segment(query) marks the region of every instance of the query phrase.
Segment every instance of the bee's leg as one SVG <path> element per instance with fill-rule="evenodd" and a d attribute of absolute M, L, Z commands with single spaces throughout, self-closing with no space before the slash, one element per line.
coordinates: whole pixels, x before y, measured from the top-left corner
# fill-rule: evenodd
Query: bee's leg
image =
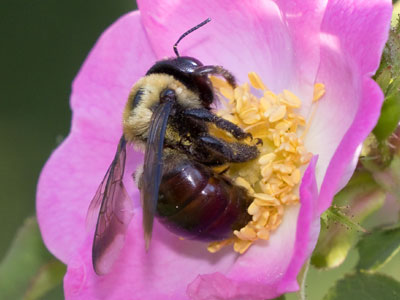
<path fill-rule="evenodd" d="M 198 141 L 195 146 L 195 152 L 199 153 L 203 153 L 206 160 L 204 163 L 213 164 L 216 160 L 220 164 L 227 162 L 245 162 L 256 158 L 259 153 L 257 147 L 241 143 L 230 143 L 212 136 L 207 135 L 199 137 Z"/>
<path fill-rule="evenodd" d="M 195 69 L 196 70 L 192 73 L 195 75 L 218 75 L 222 76 L 234 89 L 236 86 L 236 80 L 234 76 L 229 71 L 225 69 L 221 66 L 215 66 L 211 65 L 209 66 L 201 66 Z"/>
<path fill-rule="evenodd" d="M 230 167 L 228 166 L 226 167 L 222 170 L 219 172 L 218 173 L 219 175 L 223 175 L 229 171 Z"/>
<path fill-rule="evenodd" d="M 207 122 L 213 123 L 219 128 L 226 131 L 231 133 L 235 138 L 239 140 L 243 139 L 247 137 L 251 137 L 251 134 L 244 132 L 241 128 L 227 120 L 217 116 L 208 110 L 204 108 L 197 109 L 188 109 L 183 111 L 183 115 L 189 117 Z"/>

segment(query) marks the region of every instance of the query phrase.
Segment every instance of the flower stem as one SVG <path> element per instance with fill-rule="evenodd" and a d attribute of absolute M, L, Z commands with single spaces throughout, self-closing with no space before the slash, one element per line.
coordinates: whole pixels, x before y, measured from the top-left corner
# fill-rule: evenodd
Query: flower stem
<path fill-rule="evenodd" d="M 310 263 L 310 259 L 308 259 L 301 270 L 298 276 L 298 280 L 300 285 L 300 290 L 296 293 L 297 295 L 297 299 L 300 300 L 307 300 L 306 291 L 306 281 L 307 275 L 309 268 Z"/>

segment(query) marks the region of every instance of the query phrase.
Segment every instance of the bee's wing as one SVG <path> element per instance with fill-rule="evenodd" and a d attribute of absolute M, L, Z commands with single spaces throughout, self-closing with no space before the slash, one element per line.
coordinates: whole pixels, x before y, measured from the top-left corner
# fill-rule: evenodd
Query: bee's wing
<path fill-rule="evenodd" d="M 87 222 L 91 222 L 93 216 L 98 215 L 92 251 L 92 261 L 95 272 L 99 275 L 108 273 L 123 246 L 125 233 L 133 213 L 132 201 L 129 197 L 123 184 L 123 178 L 125 166 L 126 154 L 126 142 L 123 135 L 120 140 L 116 154 L 93 199 L 90 204 L 87 215 Z"/>
<path fill-rule="evenodd" d="M 144 236 L 146 245 L 146 249 L 148 249 L 151 238 L 154 217 L 158 199 L 158 193 L 162 175 L 163 159 L 162 159 L 164 139 L 168 120 L 172 105 L 172 102 L 166 102 L 159 105 L 153 114 L 151 119 L 147 143 L 145 153 L 143 174 L 140 180 L 141 193 L 141 197 L 143 208 L 143 218 Z"/>

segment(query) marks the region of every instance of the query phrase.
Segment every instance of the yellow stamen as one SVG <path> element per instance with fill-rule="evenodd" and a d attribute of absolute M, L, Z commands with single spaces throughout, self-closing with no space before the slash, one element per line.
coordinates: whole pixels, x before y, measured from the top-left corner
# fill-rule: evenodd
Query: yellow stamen
<path fill-rule="evenodd" d="M 229 100 L 232 101 L 234 100 L 234 95 L 232 89 L 228 88 L 222 88 L 219 90 L 222 95 Z"/>
<path fill-rule="evenodd" d="M 210 79 L 213 86 L 219 90 L 222 88 L 230 88 L 230 86 L 228 82 L 223 79 L 219 77 L 213 76 L 211 76 Z"/>
<path fill-rule="evenodd" d="M 247 209 L 248 214 L 252 217 L 250 222 L 239 230 L 235 230 L 231 239 L 211 243 L 207 249 L 211 252 L 215 252 L 227 245 L 233 243 L 234 252 L 244 253 L 257 239 L 268 240 L 272 232 L 277 229 L 282 222 L 286 206 L 299 203 L 299 185 L 301 181 L 303 166 L 309 162 L 312 156 L 305 148 L 303 140 L 315 112 L 315 105 L 310 119 L 306 122 L 304 117 L 300 116 L 297 109 L 301 107 L 301 100 L 289 90 L 283 90 L 282 94 L 278 95 L 269 90 L 256 73 L 252 72 L 248 74 L 251 86 L 256 89 L 262 90 L 263 95 L 259 98 L 252 94 L 248 83 L 234 88 L 219 78 L 211 77 L 212 82 L 217 91 L 230 101 L 224 107 L 216 113 L 222 117 L 241 127 L 245 131 L 252 134 L 253 138 L 262 139 L 262 144 L 259 148 L 260 153 L 259 158 L 249 162 L 238 164 L 232 164 L 226 174 L 234 181 L 236 185 L 244 187 L 253 200 Z M 313 98 L 314 102 L 322 98 L 325 92 L 324 84 L 316 84 Z M 226 133 L 223 138 L 232 139 Z M 300 136 L 301 129 L 304 133 Z"/>
<path fill-rule="evenodd" d="M 276 154 L 272 153 L 269 153 L 265 154 L 259 158 L 258 163 L 262 165 L 265 165 L 271 162 L 276 158 Z"/>
<path fill-rule="evenodd" d="M 291 92 L 287 90 L 284 90 L 283 93 L 283 97 L 279 100 L 285 104 L 290 107 L 295 108 L 299 108 L 301 105 L 301 101 L 296 95 Z"/>
<path fill-rule="evenodd" d="M 316 83 L 314 86 L 313 98 L 313 102 L 315 102 L 322 98 L 322 97 L 325 93 L 325 85 L 321 83 Z"/>
<path fill-rule="evenodd" d="M 273 109 L 272 110 L 269 117 L 269 121 L 271 122 L 275 122 L 280 120 L 285 117 L 286 111 L 286 106 L 282 105 L 280 106 L 278 106 Z"/>
<path fill-rule="evenodd" d="M 317 103 L 312 109 L 311 115 L 302 134 L 301 138 L 304 139 L 304 138 L 307 133 L 316 113 L 318 106 L 318 102 L 317 101 L 321 99 L 325 93 L 325 85 L 321 83 L 316 83 L 314 86 L 313 100 L 312 101 Z"/>
<path fill-rule="evenodd" d="M 223 248 L 223 247 L 228 245 L 232 243 L 233 241 L 233 239 L 226 239 L 228 240 L 214 242 L 210 243 L 210 244 L 207 249 L 209 252 L 214 253 L 218 251 Z"/>
<path fill-rule="evenodd" d="M 254 193 L 254 191 L 249 182 L 247 182 L 244 178 L 240 177 L 237 177 L 235 180 L 235 182 L 236 184 L 245 188 L 246 188 L 250 195 L 253 195 Z"/>
<path fill-rule="evenodd" d="M 266 87 L 259 76 L 254 72 L 250 72 L 248 75 L 248 77 L 252 86 L 257 89 L 265 90 L 267 89 Z"/>

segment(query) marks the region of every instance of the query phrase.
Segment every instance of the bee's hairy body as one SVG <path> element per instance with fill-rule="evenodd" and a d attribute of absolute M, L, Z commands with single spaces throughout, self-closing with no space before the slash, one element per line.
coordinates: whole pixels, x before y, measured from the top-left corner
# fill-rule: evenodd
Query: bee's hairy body
<path fill-rule="evenodd" d="M 245 189 L 236 185 L 225 175 L 215 172 L 212 167 L 234 162 L 245 162 L 256 158 L 259 154 L 256 145 L 251 146 L 241 141 L 251 136 L 236 125 L 212 113 L 211 106 L 214 101 L 214 90 L 208 75 L 222 76 L 233 88 L 236 84 L 234 76 L 221 66 L 204 65 L 194 57 L 179 56 L 177 48 L 179 41 L 190 33 L 208 23 L 210 18 L 183 33 L 174 46 L 175 57 L 156 62 L 134 86 L 131 91 L 123 115 L 123 134 L 120 139 L 115 155 L 89 206 L 87 220 L 91 221 L 93 214 L 98 214 L 92 250 L 92 259 L 95 272 L 100 275 L 108 273 L 122 248 L 124 240 L 133 211 L 132 204 L 123 183 L 128 143 L 141 147 L 145 152 L 143 167 L 136 170 L 135 179 L 140 190 L 143 213 L 143 225 L 146 250 L 150 246 L 154 215 L 172 231 L 190 239 L 211 240 L 219 240 L 224 239 L 243 226 L 250 220 L 247 210 L 251 200 Z M 210 123 L 218 128 L 231 134 L 236 141 L 229 142 L 212 135 L 209 130 Z"/>
<path fill-rule="evenodd" d="M 211 167 L 231 162 L 244 162 L 255 158 L 258 153 L 256 146 L 250 146 L 240 141 L 249 136 L 235 125 L 212 114 L 210 106 L 214 100 L 214 95 L 202 90 L 205 86 L 212 91 L 212 86 L 207 75 L 201 75 L 196 82 L 204 81 L 200 87 L 180 80 L 186 73 L 180 74 L 178 69 L 178 76 L 161 72 L 147 75 L 138 81 L 133 87 L 124 110 L 123 119 L 124 136 L 128 142 L 141 146 L 147 151 L 149 134 L 153 119 L 153 115 L 160 105 L 167 100 L 173 103 L 169 113 L 164 137 L 161 163 L 163 167 L 157 200 L 155 215 L 169 229 L 187 238 L 206 240 L 220 240 L 229 237 L 233 231 L 242 228 L 251 218 L 247 213 L 247 208 L 251 201 L 243 188 L 235 185 L 227 176 L 214 172 Z M 238 141 L 234 142 L 228 142 L 212 135 L 209 131 L 210 122 L 231 133 Z M 140 190 L 143 186 L 141 173 L 135 174 L 135 178 Z M 234 80 L 232 75 L 222 68 L 218 68 L 227 74 L 228 79 Z M 177 58 L 176 60 L 185 59 L 189 61 L 193 58 Z M 144 165 L 144 170 L 151 167 Z M 155 65 L 162 64 L 163 60 Z"/>
<path fill-rule="evenodd" d="M 254 146 L 251 147 L 242 143 L 226 143 L 220 139 L 215 139 L 209 135 L 209 124 L 200 118 L 194 117 L 192 113 L 187 114 L 188 111 L 209 111 L 210 107 L 205 107 L 198 95 L 172 76 L 167 74 L 152 74 L 144 77 L 135 84 L 131 92 L 124 111 L 123 120 L 124 135 L 127 141 L 136 145 L 144 148 L 148 135 L 154 109 L 160 104 L 160 96 L 164 91 L 169 90 L 174 91 L 176 96 L 176 102 L 170 115 L 165 134 L 164 147 L 175 149 L 187 154 L 191 158 L 205 164 L 214 166 L 223 164 L 227 162 L 238 162 L 247 161 L 255 157 L 258 152 Z M 209 147 L 204 147 L 204 143 L 220 142 L 224 144 L 216 147 L 223 147 L 224 152 L 221 156 L 220 150 L 214 151 L 213 146 Z M 241 139 L 249 135 L 239 132 Z M 236 126 L 229 122 L 225 122 L 230 124 L 236 130 L 240 130 Z"/>

